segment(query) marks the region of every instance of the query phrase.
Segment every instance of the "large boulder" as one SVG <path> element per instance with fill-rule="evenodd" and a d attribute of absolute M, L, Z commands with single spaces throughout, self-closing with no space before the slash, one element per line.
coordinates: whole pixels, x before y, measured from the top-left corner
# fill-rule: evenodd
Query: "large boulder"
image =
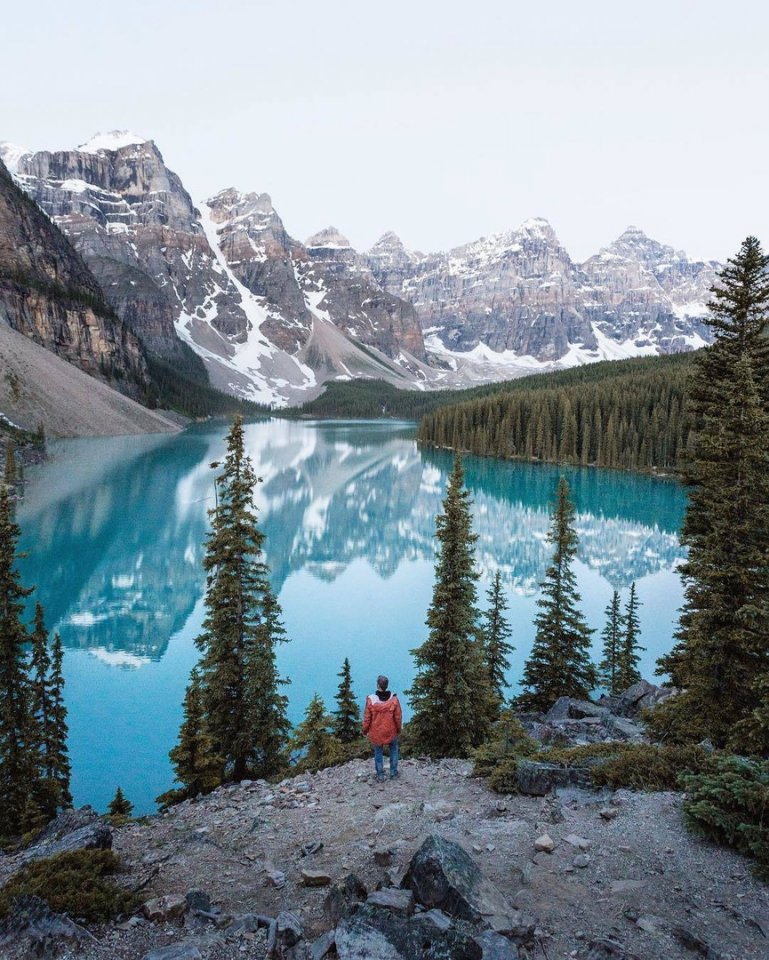
<path fill-rule="evenodd" d="M 608 711 L 606 707 L 598 704 L 565 696 L 557 699 L 545 716 L 545 721 L 549 723 L 556 723 L 571 719 L 598 718 L 605 716 Z"/>
<path fill-rule="evenodd" d="M 340 960 L 483 960 L 482 948 L 463 924 L 453 924 L 447 927 L 436 924 L 427 914 L 405 917 L 364 904 L 339 922 L 335 934 L 336 950 Z"/>
<path fill-rule="evenodd" d="M 110 825 L 88 805 L 78 810 L 70 810 L 61 814 L 50 823 L 18 859 L 18 866 L 33 860 L 53 857 L 59 854 L 87 850 L 98 850 L 111 849 L 113 840 L 113 831 Z"/>
<path fill-rule="evenodd" d="M 330 924 L 336 925 L 340 919 L 349 914 L 356 905 L 366 900 L 368 893 L 366 886 L 353 874 L 349 874 L 342 880 L 337 882 L 331 887 L 323 905 L 323 913 Z"/>
<path fill-rule="evenodd" d="M 631 686 L 621 694 L 614 711 L 619 717 L 635 718 L 644 710 L 653 708 L 677 692 L 675 688 L 658 686 L 642 679 Z"/>
<path fill-rule="evenodd" d="M 66 916 L 52 912 L 44 900 L 32 895 L 22 895 L 16 899 L 9 913 L 0 923 L 0 956 L 6 960 L 30 957 L 43 957 L 56 955 L 60 947 L 66 945 L 76 950 L 84 943 L 95 941 L 91 934 Z"/>
<path fill-rule="evenodd" d="M 436 908 L 457 919 L 484 926 L 504 935 L 527 941 L 533 934 L 534 921 L 511 906 L 497 888 L 488 880 L 465 850 L 456 843 L 431 834 L 414 855 L 402 882 L 403 887 L 413 890 L 416 900 L 427 909 Z"/>

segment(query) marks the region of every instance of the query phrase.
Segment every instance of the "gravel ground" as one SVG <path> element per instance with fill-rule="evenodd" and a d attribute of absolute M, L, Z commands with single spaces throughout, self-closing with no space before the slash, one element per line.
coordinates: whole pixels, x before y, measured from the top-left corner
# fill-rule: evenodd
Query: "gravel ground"
<path fill-rule="evenodd" d="M 0 323 L 0 411 L 18 426 L 33 431 L 42 421 L 49 437 L 72 437 L 120 435 L 160 432 L 174 432 L 181 428 L 172 419 L 144 407 L 110 388 L 9 327 Z M 11 389 L 14 381 L 19 385 L 18 390 Z"/>
<path fill-rule="evenodd" d="M 554 798 L 500 797 L 474 776 L 466 761 L 401 762 L 401 777 L 381 785 L 373 782 L 371 764 L 359 761 L 273 786 L 260 782 L 218 791 L 201 801 L 184 803 L 165 815 L 127 825 L 116 832 L 115 847 L 128 868 L 124 882 L 145 882 L 146 897 L 204 890 L 227 914 L 260 913 L 274 916 L 283 908 L 299 915 L 309 938 L 326 929 L 321 907 L 327 892 L 301 885 L 301 869 L 325 871 L 333 880 L 354 871 L 369 887 L 393 882 L 426 835 L 436 833 L 460 843 L 511 902 L 538 919 L 538 942 L 527 956 L 552 960 L 573 957 L 588 942 L 605 937 L 624 946 L 623 956 L 655 960 L 689 960 L 698 956 L 718 960 L 764 960 L 769 957 L 769 888 L 752 877 L 747 860 L 689 835 L 681 823 L 680 793 L 576 792 Z M 210 925 L 203 929 L 172 923 L 140 923 L 128 929 L 96 928 L 96 942 L 68 956 L 140 960 L 148 950 L 179 941 L 195 942 L 205 960 L 264 956 L 263 933 L 230 939 Z M 553 840 L 553 852 L 536 852 L 535 843 L 545 833 Z M 301 846 L 321 841 L 320 851 L 302 857 Z"/>

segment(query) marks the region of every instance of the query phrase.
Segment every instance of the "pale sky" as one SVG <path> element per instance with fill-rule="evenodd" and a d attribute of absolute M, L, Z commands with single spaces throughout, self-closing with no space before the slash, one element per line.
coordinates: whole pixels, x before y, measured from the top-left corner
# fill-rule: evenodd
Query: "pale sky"
<path fill-rule="evenodd" d="M 364 0 L 134 0 L 126 5 L 93 0 L 42 0 L 4 5 L 0 38 L 0 137 L 36 150 L 74 147 L 99 131 L 126 128 L 153 139 L 197 202 L 226 187 L 269 193 L 289 232 L 299 240 L 332 223 L 362 250 L 391 228 L 413 249 L 442 250 L 511 227 L 532 216 L 547 217 L 574 259 L 585 259 L 631 224 L 695 257 L 724 259 L 752 232 L 769 247 L 769 5 L 763 0 L 685 2 L 681 0 L 527 0 L 426 0 L 371 2 Z"/>

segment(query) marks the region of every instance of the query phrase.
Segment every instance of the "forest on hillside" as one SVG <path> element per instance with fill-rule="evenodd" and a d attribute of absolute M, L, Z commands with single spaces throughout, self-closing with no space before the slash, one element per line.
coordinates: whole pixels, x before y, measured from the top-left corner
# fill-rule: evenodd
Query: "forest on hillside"
<path fill-rule="evenodd" d="M 442 406 L 424 415 L 417 433 L 420 444 L 486 456 L 578 464 L 652 472 L 672 473 L 677 469 L 681 453 L 687 449 L 694 424 L 687 406 L 687 382 L 691 364 L 691 354 L 636 361 L 597 364 L 566 373 L 583 375 L 570 378 L 559 374 L 560 381 L 543 377 L 515 381 L 515 387 L 453 405 Z"/>

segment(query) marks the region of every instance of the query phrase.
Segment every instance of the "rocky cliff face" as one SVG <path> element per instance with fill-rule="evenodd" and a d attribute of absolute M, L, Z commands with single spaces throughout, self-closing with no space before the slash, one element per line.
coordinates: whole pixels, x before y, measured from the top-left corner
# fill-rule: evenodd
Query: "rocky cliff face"
<path fill-rule="evenodd" d="M 68 235 L 100 281 L 111 304 L 154 353 L 171 359 L 179 355 L 181 343 L 174 326 L 181 314 L 205 314 L 217 330 L 237 340 L 246 337 L 247 324 L 237 291 L 222 278 L 193 204 L 177 175 L 167 168 L 154 142 L 124 134 L 99 137 L 75 150 L 28 154 L 18 158 L 16 174 L 21 185 Z"/>
<path fill-rule="evenodd" d="M 386 234 L 362 256 L 337 229 L 327 228 L 301 244 L 289 234 L 267 194 L 224 190 L 197 208 L 152 141 L 124 132 L 100 135 L 75 150 L 33 153 L 0 143 L 0 154 L 13 163 L 19 183 L 69 236 L 102 286 L 110 304 L 154 354 L 172 360 L 183 359 L 185 343 L 203 359 L 213 384 L 224 390 L 268 402 L 297 402 L 317 394 L 325 380 L 380 376 L 400 386 L 455 386 L 598 360 L 692 349 L 708 341 L 702 318 L 717 264 L 697 262 L 632 228 L 582 265 L 573 261 L 546 220 L 528 219 L 516 230 L 483 238 L 446 252 L 426 255 L 408 250 L 394 233 Z"/>
<path fill-rule="evenodd" d="M 31 200 L 16 186 L 4 165 L 0 161 L 0 320 L 90 374 L 106 381 L 131 395 L 140 396 L 148 382 L 145 357 L 138 341 L 105 302 L 100 285 L 70 242 Z"/>
<path fill-rule="evenodd" d="M 457 359 L 464 355 L 483 360 L 565 365 L 597 359 L 690 349 L 706 343 L 708 333 L 701 320 L 718 264 L 689 261 L 685 254 L 652 240 L 635 227 L 628 228 L 619 239 L 583 264 L 573 262 L 546 220 L 527 220 L 518 230 L 482 239 L 450 251 L 426 256 L 409 252 L 394 233 L 385 234 L 366 255 L 376 279 L 388 290 L 409 299 L 417 309 L 428 338 L 428 350 Z"/>
<path fill-rule="evenodd" d="M 323 379 L 364 374 L 373 360 L 357 347 L 356 341 L 377 351 L 373 369 L 406 386 L 413 369 L 401 360 L 403 351 L 424 357 L 421 329 L 412 306 L 381 290 L 364 263 L 328 263 L 289 236 L 266 194 L 242 194 L 227 189 L 197 210 L 179 177 L 167 167 L 155 143 L 122 131 L 98 136 L 75 150 L 29 154 L 6 145 L 0 149 L 14 163 L 17 180 L 70 238 L 102 285 L 109 302 L 154 354 L 173 361 L 183 357 L 184 342 L 203 358 L 214 386 L 262 401 L 283 401 L 318 391 Z M 319 322 L 335 328 L 314 337 Z"/>

